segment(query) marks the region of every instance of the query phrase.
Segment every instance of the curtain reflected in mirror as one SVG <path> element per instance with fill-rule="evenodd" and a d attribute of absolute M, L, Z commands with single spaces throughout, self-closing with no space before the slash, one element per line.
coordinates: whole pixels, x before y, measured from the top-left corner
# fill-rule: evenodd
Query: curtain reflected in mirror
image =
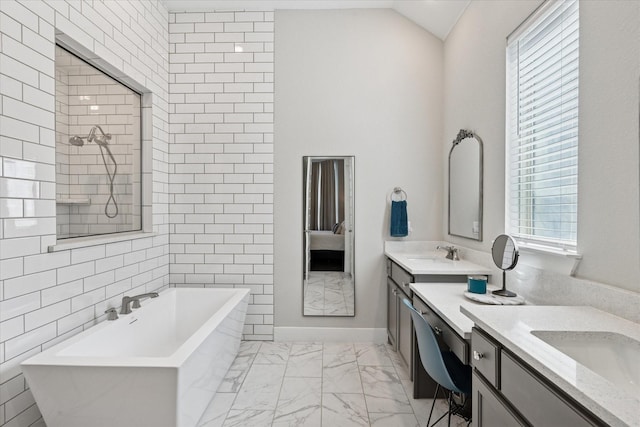
<path fill-rule="evenodd" d="M 354 275 L 354 156 L 345 157 L 303 157 L 304 201 L 303 213 L 304 217 L 303 280 L 303 316 L 355 316 L 354 289 L 355 280 Z"/>

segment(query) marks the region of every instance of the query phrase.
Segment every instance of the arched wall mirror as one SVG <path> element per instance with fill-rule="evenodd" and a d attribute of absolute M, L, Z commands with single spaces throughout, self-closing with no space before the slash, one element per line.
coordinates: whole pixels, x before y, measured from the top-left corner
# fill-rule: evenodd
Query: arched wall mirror
<path fill-rule="evenodd" d="M 316 157 L 304 156 L 303 161 L 303 227 L 303 316 L 355 316 L 354 231 L 354 156 L 334 157 Z"/>
<path fill-rule="evenodd" d="M 461 129 L 453 142 L 449 155 L 449 201 L 448 234 L 452 235 L 482 241 L 483 213 L 483 142 L 474 132 Z"/>

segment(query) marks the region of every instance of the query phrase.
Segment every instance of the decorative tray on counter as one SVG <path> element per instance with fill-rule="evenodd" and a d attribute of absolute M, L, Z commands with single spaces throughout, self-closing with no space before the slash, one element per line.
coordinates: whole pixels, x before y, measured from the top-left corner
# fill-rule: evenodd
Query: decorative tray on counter
<path fill-rule="evenodd" d="M 525 298 L 520 295 L 513 297 L 506 297 L 493 294 L 492 295 L 492 291 L 498 288 L 493 288 L 487 287 L 487 292 L 484 294 L 472 293 L 465 290 L 464 295 L 468 299 L 485 304 L 496 305 L 521 305 L 525 303 Z"/>

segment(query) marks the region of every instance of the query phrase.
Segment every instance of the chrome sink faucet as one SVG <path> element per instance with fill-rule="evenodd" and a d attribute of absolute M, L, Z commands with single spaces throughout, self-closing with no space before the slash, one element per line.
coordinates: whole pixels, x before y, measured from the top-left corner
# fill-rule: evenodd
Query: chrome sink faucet
<path fill-rule="evenodd" d="M 456 248 L 453 246 L 439 246 L 439 245 L 435 248 L 438 250 L 446 250 L 447 252 L 446 258 L 454 261 L 458 261 L 460 260 L 458 252 L 458 248 Z"/>
<path fill-rule="evenodd" d="M 122 304 L 120 314 L 128 314 L 132 312 L 131 308 L 140 308 L 140 300 L 144 298 L 155 298 L 160 295 L 156 292 L 151 292 L 149 293 L 142 294 L 130 297 L 131 296 L 124 296 L 122 300 Z"/>

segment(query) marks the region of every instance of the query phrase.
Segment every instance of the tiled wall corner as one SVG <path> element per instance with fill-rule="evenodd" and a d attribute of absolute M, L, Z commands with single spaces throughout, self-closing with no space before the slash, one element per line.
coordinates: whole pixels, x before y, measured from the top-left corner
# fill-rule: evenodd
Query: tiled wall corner
<path fill-rule="evenodd" d="M 40 414 L 19 367 L 20 361 L 103 320 L 105 307 L 118 306 L 124 292 L 139 292 L 161 289 L 169 285 L 168 191 L 169 128 L 168 113 L 168 13 L 158 1 L 80 1 L 0 0 L 0 427 L 28 427 L 39 421 Z M 144 169 L 151 194 L 143 195 L 143 209 L 153 209 L 153 237 L 49 253 L 46 248 L 56 242 L 55 123 L 55 92 L 54 47 L 57 30 L 62 32 L 83 50 L 98 55 L 111 67 L 128 76 L 153 93 L 143 99 L 143 115 L 153 123 L 152 132 L 143 135 Z"/>
<path fill-rule="evenodd" d="M 170 211 L 170 281 L 177 286 L 221 286 L 246 287 L 252 290 L 244 334 L 245 339 L 273 339 L 273 118 L 274 76 L 273 49 L 274 31 L 273 12 L 257 11 L 227 11 L 206 13 L 169 13 L 170 161 L 169 207 Z"/>

